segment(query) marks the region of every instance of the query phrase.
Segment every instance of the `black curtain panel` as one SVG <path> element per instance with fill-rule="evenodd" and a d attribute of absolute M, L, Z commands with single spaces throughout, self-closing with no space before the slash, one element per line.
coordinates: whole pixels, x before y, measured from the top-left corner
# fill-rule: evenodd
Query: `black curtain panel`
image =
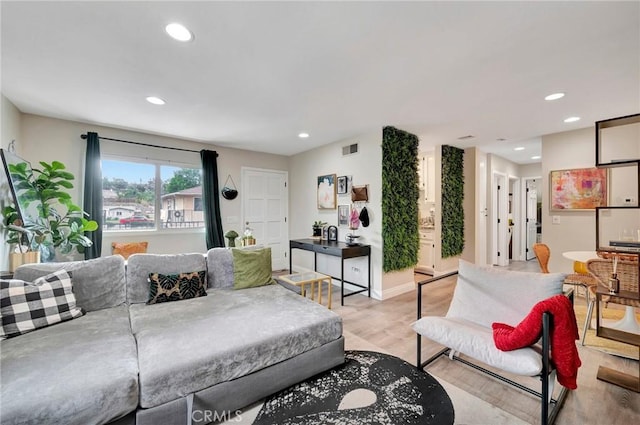
<path fill-rule="evenodd" d="M 207 250 L 216 247 L 224 247 L 224 236 L 221 221 L 219 189 L 217 165 L 217 159 L 218 155 L 216 151 L 202 150 L 200 152 L 202 165 L 203 179 L 203 203 L 204 219 L 206 231 L 206 240 Z"/>
<path fill-rule="evenodd" d="M 84 211 L 88 213 L 90 219 L 95 220 L 98 224 L 98 230 L 91 232 L 87 232 L 86 236 L 93 242 L 92 246 L 85 249 L 85 259 L 91 259 L 101 257 L 102 239 L 103 213 L 102 178 L 99 135 L 94 132 L 87 132 L 87 142 L 85 166 L 83 207 Z"/>

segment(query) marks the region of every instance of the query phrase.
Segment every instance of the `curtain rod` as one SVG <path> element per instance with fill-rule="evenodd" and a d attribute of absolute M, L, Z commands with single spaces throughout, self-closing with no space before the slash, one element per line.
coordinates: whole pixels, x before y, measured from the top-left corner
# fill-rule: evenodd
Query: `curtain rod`
<path fill-rule="evenodd" d="M 105 137 L 98 136 L 99 139 L 131 144 L 144 146 L 157 148 L 173 150 L 189 152 L 196 153 L 200 153 L 200 151 L 182 148 L 170 147 L 162 146 L 151 144 L 139 142 L 125 140 Z M 85 140 L 88 138 L 87 134 L 81 134 L 81 138 Z"/>

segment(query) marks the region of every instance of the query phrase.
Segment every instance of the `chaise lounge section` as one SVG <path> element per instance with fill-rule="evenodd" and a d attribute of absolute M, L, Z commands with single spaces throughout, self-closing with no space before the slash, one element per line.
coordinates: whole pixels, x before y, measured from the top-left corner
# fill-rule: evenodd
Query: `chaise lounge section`
<path fill-rule="evenodd" d="M 126 268 L 122 257 L 115 256 L 80 262 L 30 265 L 19 268 L 15 278 L 29 281 L 58 269 L 72 270 L 74 290 L 78 305 L 88 312 L 82 317 L 2 341 L 2 423 L 32 423 L 97 424 L 107 423 L 168 424 L 196 423 L 209 412 L 233 411 L 345 361 L 341 319 L 338 315 L 277 284 L 239 290 L 233 289 L 234 270 L 231 250 L 215 247 L 204 256 L 200 254 L 163 255 L 137 254 L 130 257 Z M 208 283 L 207 296 L 178 301 L 146 305 L 149 294 L 148 273 L 174 274 L 206 269 Z"/>

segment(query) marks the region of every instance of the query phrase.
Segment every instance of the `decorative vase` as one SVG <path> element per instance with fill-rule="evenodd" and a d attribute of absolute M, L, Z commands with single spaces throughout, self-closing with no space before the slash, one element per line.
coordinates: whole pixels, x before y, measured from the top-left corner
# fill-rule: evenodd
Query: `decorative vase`
<path fill-rule="evenodd" d="M 10 253 L 10 271 L 14 272 L 20 265 L 32 263 L 40 263 L 40 251 L 29 251 L 22 253 Z"/>
<path fill-rule="evenodd" d="M 322 234 L 322 227 L 313 226 L 313 236 L 316 237 L 321 236 Z"/>

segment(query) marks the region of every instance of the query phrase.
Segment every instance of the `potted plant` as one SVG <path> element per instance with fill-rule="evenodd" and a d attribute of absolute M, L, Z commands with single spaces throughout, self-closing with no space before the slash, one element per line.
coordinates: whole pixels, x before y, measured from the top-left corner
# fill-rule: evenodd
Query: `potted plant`
<path fill-rule="evenodd" d="M 231 247 L 236 247 L 235 242 L 239 235 L 238 234 L 235 230 L 230 230 L 225 234 L 225 238 L 229 239 L 228 240 L 228 246 Z"/>
<path fill-rule="evenodd" d="M 328 223 L 320 221 L 315 221 L 312 226 L 313 232 L 313 236 L 316 237 L 321 237 L 322 235 L 322 228 Z"/>
<path fill-rule="evenodd" d="M 244 246 L 255 245 L 256 241 L 254 237 L 253 238 L 252 230 L 249 226 L 249 222 L 246 222 L 246 226 L 243 235 L 241 239 L 242 246 Z"/>
<path fill-rule="evenodd" d="M 9 165 L 9 172 L 16 191 L 20 197 L 22 206 L 27 209 L 31 203 L 36 203 L 37 216 L 22 220 L 15 207 L 6 207 L 3 211 L 3 221 L 8 230 L 7 243 L 18 245 L 18 252 L 38 251 L 44 261 L 51 261 L 55 256 L 56 249 L 63 255 L 75 251 L 83 254 L 84 248 L 92 246 L 92 241 L 83 234 L 87 231 L 95 231 L 98 227 L 97 221 L 87 219 L 88 214 L 72 202 L 70 194 L 65 190 L 73 188 L 74 175 L 65 170 L 65 165 L 57 161 L 51 163 L 41 162 L 42 169 L 31 169 L 26 162 Z"/>

